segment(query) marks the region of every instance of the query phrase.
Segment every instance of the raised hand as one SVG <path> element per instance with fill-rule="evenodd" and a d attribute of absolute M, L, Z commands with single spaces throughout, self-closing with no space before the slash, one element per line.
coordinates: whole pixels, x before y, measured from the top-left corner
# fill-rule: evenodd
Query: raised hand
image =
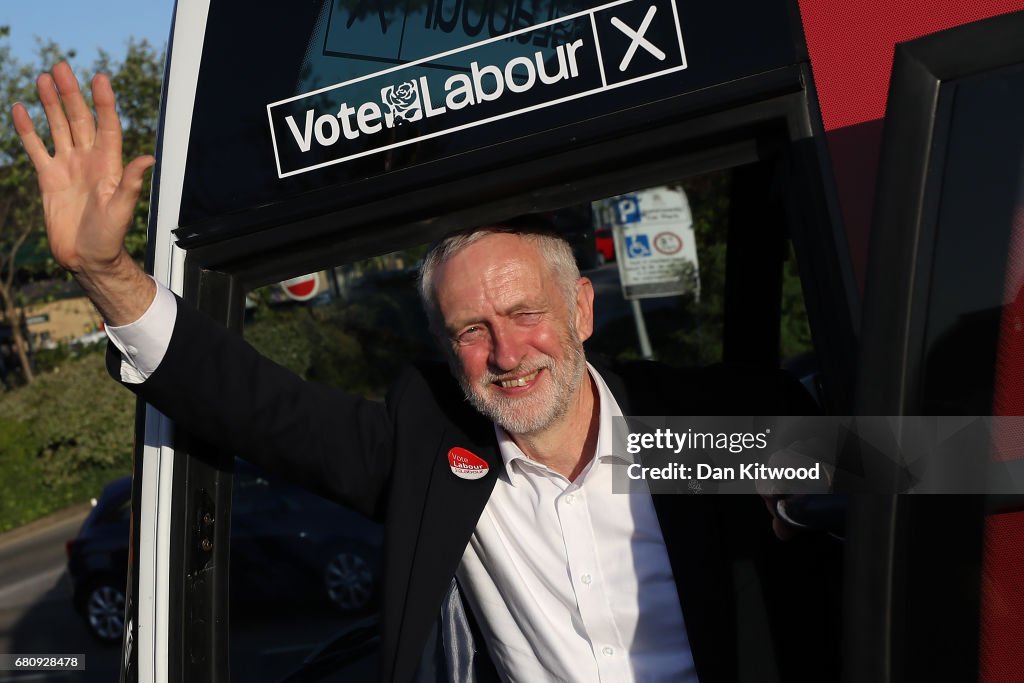
<path fill-rule="evenodd" d="M 125 250 L 123 244 L 142 186 L 144 173 L 156 160 L 151 156 L 138 157 L 124 167 L 122 160 L 122 131 L 109 78 L 97 74 L 92 83 L 96 119 L 88 108 L 72 70 L 65 62 L 54 66 L 52 75 L 44 74 L 37 79 L 37 87 L 54 143 L 54 154 L 50 156 L 23 104 L 15 104 L 12 111 L 15 127 L 37 172 L 50 248 L 57 262 L 73 273 L 110 324 L 123 324 L 136 319 L 145 311 L 155 292 L 152 282 L 139 270 Z"/>

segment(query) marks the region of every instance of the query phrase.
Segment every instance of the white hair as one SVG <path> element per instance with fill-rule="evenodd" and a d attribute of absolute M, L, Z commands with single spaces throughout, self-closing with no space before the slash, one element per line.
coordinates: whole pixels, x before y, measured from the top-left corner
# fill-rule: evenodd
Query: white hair
<path fill-rule="evenodd" d="M 436 284 L 434 280 L 437 268 L 471 245 L 490 235 L 497 234 L 514 234 L 534 245 L 542 256 L 571 311 L 576 301 L 576 288 L 580 275 L 571 247 L 565 239 L 547 230 L 497 225 L 477 228 L 449 236 L 433 247 L 425 257 L 419 273 L 418 289 L 431 329 L 440 336 L 444 333 L 444 322 L 437 299 Z"/>

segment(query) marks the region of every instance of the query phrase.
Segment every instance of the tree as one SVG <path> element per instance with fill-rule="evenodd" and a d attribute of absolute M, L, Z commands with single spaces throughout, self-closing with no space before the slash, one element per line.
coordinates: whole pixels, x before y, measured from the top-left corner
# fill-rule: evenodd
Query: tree
<path fill-rule="evenodd" d="M 28 353 L 28 345 L 23 333 L 23 317 L 20 310 L 24 302 L 19 301 L 15 287 L 15 277 L 18 271 L 18 255 L 30 240 L 39 240 L 42 228 L 41 208 L 31 163 L 22 150 L 20 141 L 11 124 L 0 126 L 0 313 L 11 331 L 11 338 L 26 382 L 32 382 L 33 373 Z M 19 63 L 10 53 L 10 47 L 5 43 L 0 45 L 0 100 L 7 102 L 30 102 L 33 98 L 34 70 L 32 66 Z M 73 57 L 73 53 L 63 55 L 54 43 L 41 43 L 39 47 L 40 58 L 56 59 Z M 10 28 L 4 25 L 0 30 L 0 40 L 5 40 L 10 35 Z"/>
<path fill-rule="evenodd" d="M 9 327 L 25 381 L 32 382 L 33 372 L 23 331 L 22 308 L 27 302 L 21 300 L 18 292 L 19 258 L 27 246 L 39 247 L 45 243 L 45 229 L 34 171 L 10 122 L 0 127 L 0 316 Z M 107 72 L 119 97 L 119 109 L 125 131 L 123 149 L 126 160 L 154 152 L 163 67 L 162 55 L 146 41 L 131 40 L 124 61 L 114 62 L 107 53 L 101 51 L 88 73 L 80 71 L 79 75 L 83 82 L 88 81 L 91 73 Z M 23 64 L 14 59 L 6 42 L 11 28 L 0 26 L 0 102 L 23 102 L 36 123 L 36 128 L 46 140 L 45 120 L 35 92 L 35 76 L 62 60 L 71 61 L 75 56 L 74 51 L 65 51 L 52 42 L 39 42 L 37 61 L 31 64 Z M 130 253 L 139 260 L 144 257 L 149 189 L 147 181 L 126 242 Z M 60 270 L 50 259 L 45 265 L 36 267 L 37 275 L 57 276 Z"/>

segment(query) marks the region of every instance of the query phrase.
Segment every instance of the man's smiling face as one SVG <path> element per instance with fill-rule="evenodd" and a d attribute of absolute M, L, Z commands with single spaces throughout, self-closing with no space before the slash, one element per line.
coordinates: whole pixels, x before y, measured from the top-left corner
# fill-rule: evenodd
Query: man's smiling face
<path fill-rule="evenodd" d="M 450 345 L 453 370 L 469 400 L 479 411 L 513 434 L 532 434 L 542 431 L 562 418 L 581 387 L 586 365 L 581 343 L 592 333 L 592 289 L 585 277 L 573 286 L 573 301 L 567 301 L 565 287 L 560 285 L 536 244 L 516 235 L 499 233 L 486 236 L 463 249 L 438 268 L 435 283 L 437 301 Z"/>

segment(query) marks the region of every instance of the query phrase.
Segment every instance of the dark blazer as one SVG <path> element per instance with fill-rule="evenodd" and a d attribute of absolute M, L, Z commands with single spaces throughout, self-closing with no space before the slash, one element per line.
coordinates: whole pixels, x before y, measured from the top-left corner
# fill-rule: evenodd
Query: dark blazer
<path fill-rule="evenodd" d="M 180 302 L 173 337 L 161 365 L 144 384 L 128 386 L 187 431 L 320 494 L 386 520 L 385 559 L 382 582 L 381 680 L 410 681 L 437 664 L 438 615 L 449 596 L 456 568 L 502 468 L 491 422 L 474 411 L 444 366 L 410 368 L 391 386 L 384 404 L 306 382 L 259 355 L 241 339 Z M 786 544 L 774 540 L 762 501 L 754 496 L 660 495 L 653 499 L 674 574 L 700 682 L 743 680 L 832 681 L 837 660 L 834 640 L 834 604 L 838 604 L 837 549 L 814 538 Z M 721 368 L 680 373 L 652 363 L 600 371 L 625 414 L 804 414 L 813 407 L 792 381 L 776 373 L 740 373 Z M 488 462 L 490 471 L 480 480 L 459 479 L 451 472 L 446 455 L 453 446 L 465 447 Z M 119 378 L 120 357 L 110 345 L 107 369 Z"/>

